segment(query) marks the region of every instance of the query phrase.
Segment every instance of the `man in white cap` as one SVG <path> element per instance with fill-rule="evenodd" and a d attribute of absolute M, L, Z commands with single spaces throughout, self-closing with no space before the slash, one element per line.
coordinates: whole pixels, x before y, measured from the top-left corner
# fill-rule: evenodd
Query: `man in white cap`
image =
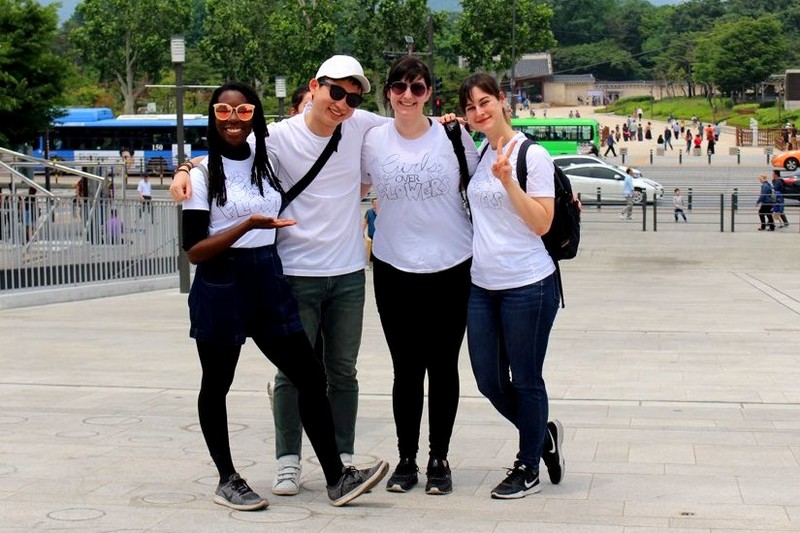
<path fill-rule="evenodd" d="M 365 291 L 365 255 L 363 249 L 360 200 L 366 192 L 360 182 L 361 149 L 366 131 L 390 119 L 356 109 L 371 87 L 359 62 L 351 56 L 335 55 L 324 62 L 309 83 L 313 104 L 302 113 L 270 125 L 267 146 L 283 188 L 287 191 L 309 171 L 327 146 L 338 126 L 342 125 L 339 145 L 314 179 L 286 208 L 281 217 L 297 220 L 297 225 L 280 229 L 276 242 L 285 272 L 291 282 L 305 330 L 312 342 L 322 342 L 316 349 L 323 359 L 328 379 L 328 395 L 333 413 L 337 443 L 344 465 L 352 462 L 358 401 L 356 362 L 361 340 Z M 278 466 L 272 492 L 279 495 L 297 495 L 300 486 L 302 428 L 299 415 L 296 390 L 286 377 L 278 372 L 272 392 Z M 191 194 L 187 172 L 175 174 L 170 191 L 175 201 L 182 201 Z"/>

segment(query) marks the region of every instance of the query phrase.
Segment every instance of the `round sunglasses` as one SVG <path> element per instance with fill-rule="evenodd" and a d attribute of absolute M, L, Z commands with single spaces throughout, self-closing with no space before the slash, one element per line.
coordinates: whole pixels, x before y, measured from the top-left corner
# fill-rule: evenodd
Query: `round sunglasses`
<path fill-rule="evenodd" d="M 352 108 L 357 108 L 363 101 L 362 95 L 357 93 L 347 92 L 343 87 L 331 83 L 327 81 L 319 81 L 320 85 L 328 86 L 331 99 L 335 101 L 339 101 L 345 99 L 348 106 Z"/>
<path fill-rule="evenodd" d="M 217 103 L 213 105 L 215 118 L 221 121 L 226 121 L 230 120 L 235 110 L 235 112 L 239 120 L 247 122 L 254 117 L 255 104 L 244 103 L 237 106 L 235 108 L 226 103 Z"/>
<path fill-rule="evenodd" d="M 418 82 L 411 83 L 409 84 L 403 81 L 396 81 L 390 84 L 390 89 L 393 94 L 397 96 L 402 96 L 409 87 L 413 96 L 420 97 L 425 95 L 427 91 L 427 87 L 424 83 Z"/>

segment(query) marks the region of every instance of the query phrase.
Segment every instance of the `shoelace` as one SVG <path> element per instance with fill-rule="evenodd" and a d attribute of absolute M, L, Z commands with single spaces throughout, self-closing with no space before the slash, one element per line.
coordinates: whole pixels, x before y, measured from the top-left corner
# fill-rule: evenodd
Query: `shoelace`
<path fill-rule="evenodd" d="M 240 478 L 235 480 L 231 481 L 230 486 L 233 491 L 240 495 L 245 495 L 253 490 L 247 485 L 246 481 Z"/>

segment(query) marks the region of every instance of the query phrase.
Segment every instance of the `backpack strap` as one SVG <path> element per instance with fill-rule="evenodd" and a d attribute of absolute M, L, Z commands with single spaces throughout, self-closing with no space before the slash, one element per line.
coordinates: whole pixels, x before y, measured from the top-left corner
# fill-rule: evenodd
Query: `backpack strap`
<path fill-rule="evenodd" d="M 337 151 L 339 142 L 342 136 L 342 124 L 340 123 L 334 131 L 327 145 L 317 160 L 308 172 L 290 189 L 286 192 L 279 212 L 282 212 L 288 205 L 292 201 L 309 185 L 322 169 L 334 151 Z"/>
<path fill-rule="evenodd" d="M 470 180 L 470 176 L 466 159 L 465 150 L 461 136 L 461 127 L 456 119 L 444 125 L 446 133 L 452 144 L 459 165 L 460 179 L 460 184 L 459 188 L 463 206 L 469 219 L 472 219 L 466 191 Z"/>
<path fill-rule="evenodd" d="M 528 148 L 536 142 L 528 138 L 526 138 L 522 143 L 519 148 L 517 156 L 516 168 L 517 179 L 521 187 L 525 192 L 527 181 L 527 162 L 526 157 Z M 565 307 L 564 295 L 561 274 L 559 266 L 559 262 L 554 260 L 556 280 L 558 286 L 561 303 L 561 308 Z"/>

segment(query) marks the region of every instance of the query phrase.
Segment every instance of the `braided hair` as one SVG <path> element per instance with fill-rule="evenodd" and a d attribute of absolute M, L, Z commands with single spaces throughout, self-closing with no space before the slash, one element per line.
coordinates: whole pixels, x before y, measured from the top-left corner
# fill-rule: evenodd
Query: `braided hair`
<path fill-rule="evenodd" d="M 236 81 L 229 81 L 217 88 L 212 94 L 209 104 L 207 134 L 209 161 L 208 167 L 209 175 L 208 191 L 209 207 L 214 200 L 218 206 L 224 206 L 227 201 L 222 156 L 224 142 L 217 131 L 213 105 L 219 102 L 220 96 L 227 91 L 235 91 L 241 93 L 245 98 L 247 102 L 255 106 L 252 122 L 253 133 L 255 137 L 255 155 L 251 172 L 251 183 L 258 186 L 260 196 L 264 195 L 263 183 L 264 179 L 283 197 L 284 192 L 268 158 L 265 139 L 268 135 L 264 111 L 260 99 L 257 94 L 249 85 Z"/>

